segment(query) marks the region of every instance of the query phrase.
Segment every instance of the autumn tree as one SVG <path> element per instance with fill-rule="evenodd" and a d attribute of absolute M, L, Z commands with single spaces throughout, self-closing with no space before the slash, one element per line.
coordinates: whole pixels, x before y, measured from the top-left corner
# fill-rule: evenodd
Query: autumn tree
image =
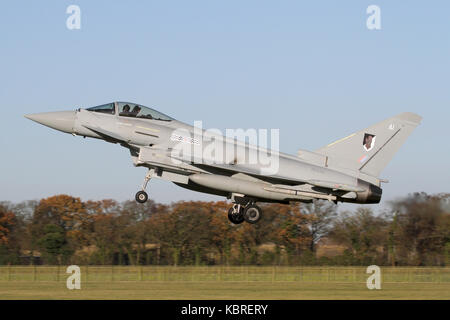
<path fill-rule="evenodd" d="M 341 214 L 334 224 L 330 232 L 330 237 L 337 242 L 345 246 L 354 259 L 352 263 L 367 265 L 374 263 L 378 263 L 382 262 L 383 250 L 387 241 L 388 222 L 380 216 L 376 216 L 371 209 L 363 207 L 358 207 L 354 213 L 348 211 Z"/>
<path fill-rule="evenodd" d="M 310 234 L 310 239 L 309 248 L 314 255 L 315 251 L 315 247 L 321 238 L 327 235 L 331 229 L 333 221 L 334 221 L 337 215 L 337 206 L 331 202 L 323 200 L 315 200 L 311 203 L 306 203 L 301 205 L 301 212 L 306 216 L 307 220 L 307 224 Z"/>
<path fill-rule="evenodd" d="M 6 203 L 0 203 L 0 264 L 13 263 L 16 259 L 18 254 L 13 254 L 19 250 L 19 249 L 16 243 L 13 242 L 12 236 L 15 227 L 17 223 L 15 214 L 9 209 L 9 205 Z"/>
<path fill-rule="evenodd" d="M 346 248 L 346 254 L 329 259 L 328 263 L 343 264 L 450 265 L 450 215 L 449 194 L 428 195 L 421 192 L 393 202 L 389 211 L 377 215 L 365 206 L 336 215 L 336 206 L 324 201 L 315 201 L 309 204 L 260 204 L 264 212 L 262 220 L 256 225 L 245 223 L 234 225 L 228 221 L 227 214 L 230 204 L 226 202 L 181 201 L 167 205 L 159 204 L 150 200 L 144 204 L 138 204 L 133 201 L 118 202 L 111 199 L 82 201 L 78 198 L 65 195 L 59 195 L 36 201 L 27 201 L 17 204 L 5 202 L 0 203 L 0 264 L 11 263 L 30 263 L 29 252 L 39 250 L 44 263 L 138 264 L 149 263 L 154 252 L 159 263 L 179 265 L 184 264 L 301 264 L 318 263 L 313 254 L 320 238 L 328 237 Z"/>
<path fill-rule="evenodd" d="M 119 239 L 121 246 L 126 252 L 131 264 L 142 264 L 145 259 L 146 244 L 152 242 L 151 235 L 151 229 L 148 221 L 154 214 L 167 212 L 167 206 L 158 204 L 151 200 L 149 200 L 143 204 L 137 203 L 134 201 L 126 201 L 122 203 L 120 214 L 116 222 L 122 226 Z"/>
<path fill-rule="evenodd" d="M 191 264 L 196 261 L 196 257 L 201 256 L 204 250 L 210 246 L 210 232 L 209 228 L 211 217 L 211 203 L 197 201 L 183 202 L 174 203 L 168 213 L 157 213 L 150 221 L 150 228 L 152 231 L 152 238 L 159 241 L 164 246 L 170 248 L 171 255 L 170 259 L 174 265 L 178 265 L 182 263 Z"/>
<path fill-rule="evenodd" d="M 50 264 L 58 264 L 67 263 L 71 254 L 74 252 L 69 246 L 66 238 L 66 234 L 63 227 L 53 224 L 46 224 L 43 231 L 43 235 L 38 239 L 38 244 L 43 254 L 46 261 Z"/>
<path fill-rule="evenodd" d="M 284 205 L 273 205 L 276 214 L 274 222 L 276 226 L 274 230 L 273 238 L 276 242 L 284 247 L 286 251 L 288 259 L 288 263 L 298 263 L 302 254 L 309 249 L 308 247 L 311 241 L 311 236 L 308 227 L 308 217 L 301 212 L 301 207 L 297 202 L 296 204 Z"/>
<path fill-rule="evenodd" d="M 84 205 L 79 198 L 75 198 L 67 195 L 58 195 L 41 200 L 34 210 L 33 217 L 30 224 L 30 230 L 33 247 L 37 246 L 42 248 L 42 241 L 40 241 L 46 234 L 46 226 L 51 225 L 59 228 L 64 234 L 64 238 L 72 249 L 80 248 L 88 243 L 88 235 L 87 231 L 90 217 L 86 213 Z M 53 231 L 54 227 L 50 227 Z"/>
<path fill-rule="evenodd" d="M 228 212 L 229 206 L 228 202 L 223 201 L 219 201 L 221 202 L 212 203 L 211 217 L 209 229 L 211 233 L 211 246 L 215 248 L 219 254 L 220 258 L 220 263 L 228 265 L 230 262 L 232 245 L 233 245 L 236 239 L 236 229 L 238 227 L 230 222 L 225 218 Z"/>
<path fill-rule="evenodd" d="M 447 204 L 448 195 L 431 196 L 424 193 L 415 193 L 405 198 L 393 202 L 392 206 L 392 210 L 397 212 L 397 230 L 394 236 L 398 259 L 400 264 L 425 265 L 444 265 L 446 258 L 446 249 L 450 240 L 450 211 Z"/>
<path fill-rule="evenodd" d="M 5 245 L 9 243 L 9 236 L 11 232 L 11 230 L 15 223 L 14 220 L 15 220 L 15 216 L 13 212 L 9 211 L 7 207 L 3 204 L 0 204 L 0 245 Z"/>
<path fill-rule="evenodd" d="M 114 255 L 117 251 L 119 226 L 117 224 L 115 216 L 111 213 L 106 214 L 97 214 L 93 216 L 92 229 L 92 231 L 89 236 L 90 244 L 95 246 L 96 250 L 90 258 L 91 261 L 95 264 L 100 264 L 105 265 L 114 263 Z"/>

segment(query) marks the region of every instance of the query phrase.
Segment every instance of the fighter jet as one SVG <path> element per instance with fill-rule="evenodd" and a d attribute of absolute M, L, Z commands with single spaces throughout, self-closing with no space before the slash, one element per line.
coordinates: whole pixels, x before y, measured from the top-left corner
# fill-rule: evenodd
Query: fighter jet
<path fill-rule="evenodd" d="M 108 104 L 68 111 L 30 114 L 25 117 L 48 127 L 77 136 L 96 138 L 125 147 L 129 150 L 134 166 L 148 168 L 142 187 L 135 195 L 136 202 L 145 203 L 149 196 L 145 191 L 150 178 L 158 178 L 170 181 L 181 187 L 205 193 L 223 196 L 231 200 L 232 204 L 228 212 L 228 218 L 234 224 L 245 222 L 253 224 L 261 219 L 263 210 L 255 203 L 272 202 L 287 204 L 291 202 L 311 202 L 316 199 L 324 199 L 335 203 L 342 202 L 365 204 L 379 203 L 382 195 L 381 184 L 389 181 L 380 178 L 380 174 L 407 138 L 423 119 L 417 114 L 406 112 L 387 119 L 313 151 L 299 150 L 297 155 L 290 155 L 243 141 L 186 124 L 155 110 L 136 103 L 124 102 L 113 102 Z"/>

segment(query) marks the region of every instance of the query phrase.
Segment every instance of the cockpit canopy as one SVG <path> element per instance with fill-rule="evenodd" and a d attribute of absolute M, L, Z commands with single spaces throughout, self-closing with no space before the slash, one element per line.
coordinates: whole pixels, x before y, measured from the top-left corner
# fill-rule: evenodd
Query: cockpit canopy
<path fill-rule="evenodd" d="M 157 120 L 164 121 L 170 121 L 175 119 L 168 116 L 153 109 L 144 106 L 139 104 L 127 102 L 114 102 L 89 108 L 85 110 L 96 112 L 113 115 L 117 114 L 124 117 L 132 117 L 136 118 Z"/>

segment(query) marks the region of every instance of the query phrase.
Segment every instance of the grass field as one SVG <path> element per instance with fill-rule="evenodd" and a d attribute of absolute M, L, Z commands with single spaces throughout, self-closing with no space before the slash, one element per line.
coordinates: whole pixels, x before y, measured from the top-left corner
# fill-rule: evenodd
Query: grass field
<path fill-rule="evenodd" d="M 209 267 L 180 267 L 146 266 L 142 267 L 122 266 L 81 266 L 81 290 L 68 290 L 66 286 L 67 275 L 65 267 L 45 266 L 6 266 L 0 268 L 0 299 L 234 299 L 238 300 L 247 299 L 450 299 L 450 268 L 399 268 L 381 267 L 382 290 L 368 290 L 365 283 L 369 275 L 364 267 L 262 267 L 256 266 L 234 267 L 217 266 Z"/>

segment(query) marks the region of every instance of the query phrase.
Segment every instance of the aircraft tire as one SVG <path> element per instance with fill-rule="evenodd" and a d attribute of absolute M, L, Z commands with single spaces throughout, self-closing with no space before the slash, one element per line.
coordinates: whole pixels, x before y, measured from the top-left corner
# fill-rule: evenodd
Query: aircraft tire
<path fill-rule="evenodd" d="M 145 203 L 148 199 L 148 194 L 144 191 L 140 191 L 138 192 L 137 192 L 135 196 L 135 200 L 139 203 Z"/>
<path fill-rule="evenodd" d="M 244 220 L 244 218 L 242 213 L 236 214 L 233 213 L 233 207 L 231 207 L 228 212 L 228 218 L 231 223 L 238 225 L 236 224 L 241 224 Z"/>
<path fill-rule="evenodd" d="M 257 223 L 261 218 L 262 216 L 262 209 L 256 205 L 250 205 L 245 208 L 243 216 L 244 220 L 248 223 L 253 224 Z"/>

